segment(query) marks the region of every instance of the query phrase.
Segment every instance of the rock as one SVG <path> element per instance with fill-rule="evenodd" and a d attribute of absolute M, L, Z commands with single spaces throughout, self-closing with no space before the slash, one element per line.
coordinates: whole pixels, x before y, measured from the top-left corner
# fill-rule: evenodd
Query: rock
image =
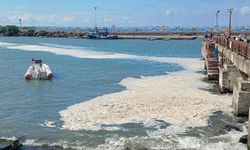
<path fill-rule="evenodd" d="M 245 144 L 247 144 L 248 140 L 248 135 L 244 135 L 240 138 L 239 142 Z"/>
<path fill-rule="evenodd" d="M 244 123 L 249 120 L 248 119 L 247 117 L 239 117 L 238 119 L 237 117 L 237 122 L 240 123 Z"/>
<path fill-rule="evenodd" d="M 140 144 L 136 144 L 134 145 L 129 145 L 125 146 L 124 150 L 150 150 L 148 148 Z"/>
<path fill-rule="evenodd" d="M 241 132 L 242 132 L 242 129 L 239 127 L 235 125 L 229 124 L 227 124 L 222 128 L 228 131 L 235 130 Z"/>

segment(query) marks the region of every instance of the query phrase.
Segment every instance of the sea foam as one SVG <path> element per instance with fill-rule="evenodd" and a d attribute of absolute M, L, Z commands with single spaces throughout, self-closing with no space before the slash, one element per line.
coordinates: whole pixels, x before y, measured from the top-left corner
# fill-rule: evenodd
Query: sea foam
<path fill-rule="evenodd" d="M 140 147 L 140 145 L 153 149 L 202 149 L 206 150 L 219 149 L 244 149 L 247 147 L 237 142 L 241 135 L 246 133 L 246 128 L 242 134 L 236 131 L 232 131 L 227 134 L 208 138 L 202 138 L 177 136 L 177 134 L 185 131 L 187 126 L 206 126 L 208 118 L 212 111 L 220 110 L 227 111 L 231 111 L 231 95 L 216 95 L 201 89 L 205 87 L 209 89 L 211 85 L 200 80 L 205 76 L 196 72 L 203 69 L 203 63 L 200 59 L 186 58 L 175 58 L 131 55 L 116 53 L 96 52 L 83 48 L 52 45 L 29 45 L 5 43 L 0 42 L 0 46 L 12 49 L 18 49 L 28 51 L 45 51 L 54 53 L 60 55 L 66 55 L 75 57 L 97 59 L 129 59 L 144 60 L 179 64 L 185 68 L 185 71 L 173 73 L 169 75 L 135 78 L 125 78 L 119 83 L 126 88 L 126 90 L 101 96 L 88 101 L 70 106 L 66 109 L 60 112 L 61 118 L 64 122 L 63 128 L 73 130 L 120 130 L 114 125 L 131 122 L 142 122 L 146 127 L 157 126 L 157 124 L 154 120 L 159 119 L 173 124 L 165 129 L 158 129 L 157 131 L 149 132 L 147 137 L 111 137 L 106 139 L 105 143 L 93 149 L 122 149 L 127 145 L 134 145 L 131 147 Z M 80 145 L 76 147 L 65 141 L 48 144 L 50 146 L 60 146 L 65 148 L 82 149 L 92 149 Z M 44 145 L 46 143 L 37 143 L 33 140 L 26 140 L 25 145 Z M 217 141 L 217 139 L 224 139 L 224 141 L 213 143 L 208 143 L 207 140 L 212 140 Z M 104 128 L 103 125 L 111 125 L 108 127 Z"/>
<path fill-rule="evenodd" d="M 154 137 L 150 136 L 140 137 L 129 137 L 131 138 L 117 137 L 107 138 L 104 144 L 100 145 L 95 149 L 98 150 L 104 149 L 115 150 L 122 150 L 126 148 L 124 147 L 129 147 L 126 149 L 134 149 L 132 150 L 141 149 L 161 149 L 165 150 L 182 149 L 203 150 L 245 150 L 246 146 L 243 144 L 238 142 L 239 139 L 243 134 L 236 131 L 232 131 L 227 134 L 218 136 L 210 137 L 205 138 L 205 137 L 182 136 L 179 136 L 175 134 L 163 132 L 165 134 L 157 137 L 155 135 Z M 207 142 L 209 141 L 215 141 L 213 142 Z"/>
<path fill-rule="evenodd" d="M 99 59 L 123 59 L 144 60 L 157 62 L 174 63 L 184 67 L 185 71 L 165 75 L 148 77 L 134 78 L 125 78 L 119 83 L 127 89 L 120 92 L 100 96 L 88 101 L 70 106 L 65 110 L 60 111 L 61 118 L 64 122 L 63 128 L 73 130 L 101 130 L 103 125 L 113 125 L 131 122 L 147 122 L 153 119 L 158 119 L 175 124 L 186 124 L 194 126 L 203 126 L 207 125 L 207 119 L 212 111 L 220 110 L 229 111 L 231 110 L 230 105 L 231 103 L 230 96 L 226 95 L 221 96 L 209 93 L 208 91 L 199 89 L 210 86 L 201 80 L 204 76 L 196 72 L 203 70 L 203 61 L 195 58 L 181 58 L 165 57 L 145 56 L 131 55 L 118 53 L 102 52 L 98 52 L 85 49 L 87 48 L 82 49 L 75 47 L 65 47 L 54 45 L 30 45 L 22 44 L 0 43 L 1 46 L 11 49 L 18 49 L 28 51 L 45 51 L 60 55 L 65 55 L 82 58 Z"/>
<path fill-rule="evenodd" d="M 131 122 L 147 122 L 153 119 L 158 119 L 175 124 L 187 124 L 193 126 L 206 126 L 208 117 L 212 111 L 221 110 L 227 111 L 231 110 L 230 105 L 231 103 L 230 96 L 226 95 L 222 96 L 212 94 L 207 91 L 199 89 L 203 87 L 208 87 L 207 83 L 201 81 L 203 75 L 195 72 L 202 70 L 202 61 L 197 59 L 183 58 L 163 58 L 140 56 L 145 60 L 161 62 L 175 63 L 182 66 L 187 70 L 169 75 L 166 75 L 137 78 L 125 78 L 119 83 L 127 89 L 121 92 L 104 95 L 85 102 L 68 107 L 67 109 L 60 112 L 62 119 L 65 123 L 62 128 L 73 130 L 80 130 L 84 129 L 89 130 L 95 130 L 102 125 L 106 125 L 119 124 Z"/>
<path fill-rule="evenodd" d="M 56 127 L 55 122 L 46 120 L 45 121 L 43 124 L 39 124 L 40 126 L 48 128 L 55 128 Z"/>
<path fill-rule="evenodd" d="M 192 58 L 188 58 L 182 59 L 184 58 L 164 57 L 144 56 L 132 55 L 119 53 L 105 52 L 89 50 L 87 48 L 70 46 L 65 46 L 54 44 L 48 44 L 44 43 L 41 45 L 15 44 L 11 43 L 0 42 L 0 46 L 10 49 L 15 49 L 27 51 L 39 51 L 50 52 L 59 55 L 64 55 L 81 58 L 98 59 L 126 59 L 141 60 L 145 60 L 157 62 L 170 63 L 176 63 L 181 65 L 189 69 L 196 69 L 200 67 L 199 60 L 197 59 Z"/>

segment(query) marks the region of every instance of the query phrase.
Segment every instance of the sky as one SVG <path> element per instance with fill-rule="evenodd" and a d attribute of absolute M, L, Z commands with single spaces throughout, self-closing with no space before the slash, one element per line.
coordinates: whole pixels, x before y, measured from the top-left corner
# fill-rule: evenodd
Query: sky
<path fill-rule="evenodd" d="M 0 25 L 19 25 L 18 19 L 22 19 L 23 26 L 44 26 L 73 27 L 93 27 L 95 24 L 95 14 L 94 7 L 97 7 L 96 14 L 97 26 L 104 27 L 110 27 L 114 25 L 121 27 L 158 26 L 168 26 L 197 27 L 202 27 L 207 26 L 211 27 L 215 25 L 216 13 L 219 9 L 219 25 L 222 26 L 228 25 L 228 8 L 233 8 L 232 24 L 234 27 L 239 26 L 250 26 L 250 0 L 0 0 Z"/>

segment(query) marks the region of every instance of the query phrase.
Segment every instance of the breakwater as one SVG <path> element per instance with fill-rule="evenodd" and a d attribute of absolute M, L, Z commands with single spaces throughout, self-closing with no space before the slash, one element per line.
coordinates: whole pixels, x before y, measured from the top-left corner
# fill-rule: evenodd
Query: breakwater
<path fill-rule="evenodd" d="M 154 31 L 143 31 L 145 32 L 139 31 L 119 32 L 116 31 L 114 32 L 106 30 L 106 34 L 118 36 L 119 39 L 143 39 L 164 40 L 190 40 L 198 38 L 203 38 L 205 33 L 206 32 L 196 31 L 174 31 L 176 32 L 170 31 L 166 31 L 162 32 L 158 31 L 152 32 Z M 47 29 L 42 30 L 38 30 L 34 27 L 20 27 L 20 28 L 16 26 L 0 26 L 0 36 L 16 36 L 43 37 L 48 37 L 69 38 L 87 38 L 87 35 L 94 31 L 83 31 L 77 30 L 73 31 L 55 30 L 45 30 Z M 231 33 L 235 35 L 237 35 L 241 33 L 235 32 Z M 250 32 L 246 32 L 243 34 L 250 35 Z M 96 31 L 99 32 L 99 29 Z"/>

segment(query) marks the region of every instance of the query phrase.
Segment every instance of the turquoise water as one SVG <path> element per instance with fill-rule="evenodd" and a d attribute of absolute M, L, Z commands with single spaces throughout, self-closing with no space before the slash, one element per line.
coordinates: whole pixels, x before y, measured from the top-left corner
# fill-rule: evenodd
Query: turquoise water
<path fill-rule="evenodd" d="M 134 137 L 147 136 L 147 130 L 157 130 L 154 128 L 145 128 L 141 123 L 135 124 L 130 123 L 120 125 L 126 130 L 112 131 L 73 131 L 61 128 L 63 123 L 60 119 L 59 112 L 74 104 L 89 100 L 95 97 L 124 90 L 125 88 L 118 84 L 121 80 L 128 77 L 155 76 L 183 70 L 183 68 L 177 64 L 163 63 L 144 60 L 128 59 L 108 59 L 104 58 L 98 59 L 81 58 L 70 55 L 58 55 L 54 53 L 37 51 L 28 51 L 17 49 L 11 49 L 6 46 L 0 44 L 0 81 L 0 137 L 7 138 L 25 136 L 27 145 L 36 146 L 43 146 L 46 150 L 46 146 L 59 146 L 58 149 L 65 148 L 82 149 L 91 148 L 95 148 L 103 144 L 108 145 L 114 149 L 115 142 L 108 141 L 115 137 L 133 138 Z M 200 54 L 201 40 L 185 41 L 157 41 L 135 40 L 94 40 L 72 39 L 46 38 L 25 38 L 1 37 L 0 42 L 5 43 L 9 43 L 18 45 L 23 44 L 31 46 L 44 46 L 50 48 L 76 49 L 80 51 L 103 52 L 128 54 L 135 56 L 181 57 L 190 58 L 201 58 Z M 27 68 L 31 63 L 31 57 L 42 59 L 46 63 L 50 65 L 54 74 L 54 79 L 51 81 L 24 81 L 23 76 Z M 169 123 L 163 122 L 163 126 L 168 127 Z M 48 122 L 54 122 L 51 127 Z"/>

